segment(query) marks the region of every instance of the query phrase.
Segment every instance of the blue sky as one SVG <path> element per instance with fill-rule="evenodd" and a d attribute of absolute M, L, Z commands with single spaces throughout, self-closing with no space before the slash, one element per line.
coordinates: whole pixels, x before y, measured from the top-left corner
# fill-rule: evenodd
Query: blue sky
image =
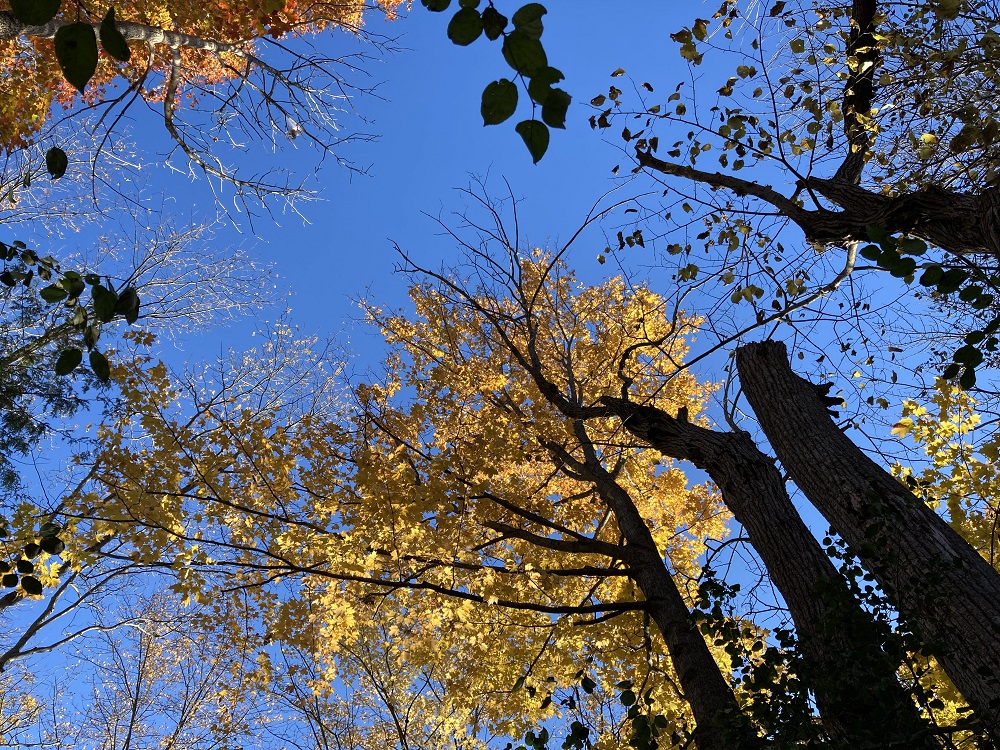
<path fill-rule="evenodd" d="M 393 241 L 433 265 L 454 256 L 452 242 L 439 236 L 440 229 L 430 217 L 462 210 L 466 202 L 454 189 L 468 186 L 473 176 L 488 177 L 492 192 L 503 194 L 505 178 L 521 202 L 520 218 L 524 236 L 537 246 L 564 238 L 574 231 L 595 201 L 614 185 L 610 169 L 623 158 L 619 147 L 588 126 L 589 100 L 612 84 L 610 73 L 620 66 L 640 80 L 678 81 L 688 73 L 668 34 L 713 10 L 699 2 L 644 3 L 627 17 L 610 13 L 607 2 L 550 3 L 543 39 L 550 63 L 567 74 L 562 85 L 574 96 L 565 131 L 554 131 L 548 154 L 534 166 L 512 124 L 530 115 L 524 100 L 512 121 L 484 129 L 479 112 L 480 93 L 488 82 L 513 74 L 500 55 L 499 45 L 483 38 L 465 49 L 453 45 L 445 36 L 450 13 L 430 13 L 417 3 L 408 16 L 390 24 L 373 16 L 366 29 L 393 37 L 400 50 L 367 67 L 382 99 L 364 97 L 355 102 L 380 138 L 375 142 L 350 145 L 344 155 L 368 168 L 368 176 L 353 175 L 328 162 L 316 179 L 322 201 L 301 205 L 307 224 L 295 215 L 278 216 L 280 227 L 264 218 L 254 222 L 259 258 L 274 264 L 282 286 L 292 289 L 292 320 L 307 331 L 330 335 L 357 312 L 350 300 L 369 288 L 371 298 L 388 307 L 403 303 L 404 280 L 390 271 L 397 261 Z M 219 341 L 241 341 L 240 328 L 210 332 L 186 347 L 187 353 L 218 351 Z M 599 234 L 580 245 L 570 261 L 582 270 L 598 268 L 595 259 L 605 243 Z M 288 163 L 305 174 L 311 169 L 314 155 L 306 149 L 287 148 Z M 243 225 L 221 234 L 218 240 L 245 244 L 250 227 Z M 353 46 L 341 34 L 326 42 L 334 48 Z M 374 355 L 362 336 L 353 335 L 353 345 Z M 193 184 L 184 196 L 199 195 L 205 186 Z M 177 209 L 187 211 L 178 195 Z"/>

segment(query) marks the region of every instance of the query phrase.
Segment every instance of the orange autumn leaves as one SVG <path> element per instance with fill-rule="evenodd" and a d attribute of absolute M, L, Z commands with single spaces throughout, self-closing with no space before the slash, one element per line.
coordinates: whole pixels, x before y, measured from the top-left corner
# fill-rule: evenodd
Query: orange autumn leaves
<path fill-rule="evenodd" d="M 207 3 L 190 0 L 141 0 L 114 7 L 118 21 L 135 23 L 226 45 L 244 46 L 252 54 L 255 40 L 267 37 L 277 39 L 300 34 L 317 34 L 332 28 L 359 29 L 362 19 L 364 0 L 331 0 L 312 2 L 305 0 L 228 0 Z M 12 39 L 0 39 L 0 85 L 5 93 L 0 104 L 0 149 L 20 148 L 30 144 L 44 125 L 52 104 L 70 105 L 78 93 L 65 81 L 55 55 L 52 39 L 38 34 L 27 33 Z M 163 97 L 164 81 L 171 65 L 172 50 L 166 46 L 132 41 L 132 59 L 124 64 L 101 51 L 97 68 L 83 99 L 91 104 L 123 93 L 126 86 L 135 85 L 145 100 L 154 102 Z M 195 44 L 180 47 L 183 81 L 209 85 L 244 75 L 247 63 L 235 55 L 200 49 Z M 64 1 L 55 21 L 99 23 L 113 3 L 104 1 L 85 5 Z M 384 9 L 389 16 L 395 3 L 386 3 Z M 0 2 L 0 11 L 9 10 L 9 2 Z"/>

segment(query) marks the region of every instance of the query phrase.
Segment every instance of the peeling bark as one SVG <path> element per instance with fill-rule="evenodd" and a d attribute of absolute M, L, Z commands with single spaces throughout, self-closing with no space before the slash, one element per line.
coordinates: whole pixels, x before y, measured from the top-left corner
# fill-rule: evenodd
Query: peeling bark
<path fill-rule="evenodd" d="M 854 602 L 845 583 L 794 508 L 777 469 L 744 432 L 717 432 L 674 418 L 658 409 L 606 396 L 600 401 L 621 418 L 626 429 L 664 454 L 682 460 L 688 460 L 709 473 L 722 492 L 724 502 L 743 527 L 788 606 L 794 621 L 810 674 L 802 676 L 815 692 L 825 728 L 838 745 L 850 747 L 881 746 L 938 747 L 935 741 L 923 735 L 924 726 L 911 699 L 898 682 L 895 664 L 877 648 L 859 648 L 858 643 L 872 642 L 864 636 L 872 627 L 871 618 Z"/>
<path fill-rule="evenodd" d="M 735 357 L 744 392 L 779 459 L 796 484 L 863 561 L 899 609 L 902 616 L 933 653 L 995 740 L 1000 738 L 1000 575 L 946 522 L 855 446 L 829 417 L 812 384 L 793 373 L 784 345 L 774 341 L 741 346 Z"/>

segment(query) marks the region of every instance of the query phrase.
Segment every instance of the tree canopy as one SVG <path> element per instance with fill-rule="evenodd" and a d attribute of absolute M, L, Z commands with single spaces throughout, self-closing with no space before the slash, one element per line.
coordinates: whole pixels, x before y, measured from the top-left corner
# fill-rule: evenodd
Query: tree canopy
<path fill-rule="evenodd" d="M 469 189 L 465 214 L 438 222 L 451 248 L 401 238 L 396 248 L 409 298 L 360 301 L 361 323 L 377 333 L 383 357 L 365 370 L 344 344 L 300 333 L 287 321 L 261 326 L 262 345 L 185 369 L 168 362 L 156 336 L 179 332 L 177 315 L 196 323 L 267 300 L 258 274 L 194 229 L 156 230 L 138 253 L 62 260 L 5 239 L 0 336 L 0 479 L 5 483 L 0 554 L 6 636 L 0 647 L 0 742 L 91 747 L 272 747 L 608 748 L 990 748 L 1000 742 L 1000 566 L 997 554 L 996 395 L 991 386 L 1000 332 L 995 146 L 996 9 L 983 2 L 725 3 L 708 19 L 694 19 L 671 35 L 688 78 L 663 82 L 609 64 L 613 84 L 590 100 L 590 128 L 616 136 L 619 184 L 564 241 L 534 244 L 521 232 L 517 203 Z M 238 204 L 296 195 L 297 178 L 240 155 L 248 135 L 277 148 L 304 136 L 325 156 L 344 145 L 333 110 L 352 83 L 320 35 L 337 29 L 363 34 L 361 4 L 84 7 L 16 0 L 0 14 L 1 137 L 12 228 L 53 221 L 32 185 L 44 168 L 58 185 L 87 183 L 50 127 L 57 105 L 75 119 L 99 113 L 90 186 L 99 221 L 106 196 L 93 187 L 119 120 L 137 101 L 156 106 L 168 137 L 197 171 L 233 187 Z M 447 14 L 440 43 L 495 42 L 509 74 L 486 85 L 480 100 L 484 126 L 505 123 L 527 99 L 532 114 L 514 126 L 534 164 L 550 159 L 574 110 L 546 48 L 563 8 L 423 0 L 426 9 Z M 58 433 L 67 439 L 57 489 L 29 480 L 16 463 Z M 52 652 L 75 660 L 69 678 L 42 685 L 39 667 Z M 119 324 L 124 332 L 107 356 L 98 334 Z M 125 196 L 136 227 L 153 221 Z"/>

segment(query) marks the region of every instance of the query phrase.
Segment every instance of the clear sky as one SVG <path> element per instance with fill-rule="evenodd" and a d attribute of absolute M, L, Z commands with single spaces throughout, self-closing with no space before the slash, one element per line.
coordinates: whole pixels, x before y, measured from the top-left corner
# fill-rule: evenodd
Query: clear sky
<path fill-rule="evenodd" d="M 518 198 L 524 237 L 537 246 L 569 236 L 601 195 L 615 186 L 610 170 L 623 159 L 618 145 L 588 125 L 590 99 L 616 81 L 609 74 L 620 66 L 640 80 L 676 82 L 688 73 L 668 34 L 715 10 L 699 2 L 635 3 L 627 17 L 609 12 L 609 3 L 597 0 L 550 2 L 543 39 L 550 63 L 567 74 L 562 86 L 574 96 L 565 131 L 553 131 L 549 152 L 534 166 L 512 124 L 529 116 L 524 94 L 516 116 L 502 125 L 484 128 L 479 112 L 480 92 L 490 81 L 513 74 L 500 55 L 499 45 L 482 38 L 465 49 L 455 46 L 445 36 L 450 13 L 431 13 L 417 3 L 408 16 L 392 23 L 372 16 L 366 30 L 392 37 L 401 51 L 366 66 L 382 98 L 363 97 L 355 104 L 381 138 L 374 142 L 349 145 L 344 156 L 369 168 L 367 176 L 352 175 L 329 161 L 316 177 L 322 201 L 301 205 L 307 224 L 294 215 L 279 217 L 280 228 L 263 219 L 254 222 L 259 257 L 274 264 L 283 285 L 293 289 L 292 319 L 306 331 L 334 334 L 357 311 L 348 301 L 370 286 L 372 299 L 390 307 L 402 301 L 403 279 L 392 275 L 394 241 L 430 263 L 454 256 L 452 242 L 439 236 L 440 228 L 424 214 L 443 215 L 462 210 L 466 202 L 454 189 L 468 186 L 472 176 L 488 176 L 492 192 L 503 194 L 505 178 Z M 595 258 L 606 243 L 598 236 L 580 246 L 570 261 L 582 270 L 598 268 Z M 189 352 L 218 350 L 219 340 L 243 341 L 238 329 L 209 332 Z M 307 174 L 315 158 L 307 150 L 287 148 L 289 164 Z M 184 200 L 204 188 L 196 183 L 177 196 L 177 209 L 185 213 Z M 326 42 L 334 49 L 354 47 L 342 34 Z M 246 238 L 225 231 L 218 240 L 246 243 Z M 353 347 L 367 350 L 364 337 L 353 335 Z"/>

